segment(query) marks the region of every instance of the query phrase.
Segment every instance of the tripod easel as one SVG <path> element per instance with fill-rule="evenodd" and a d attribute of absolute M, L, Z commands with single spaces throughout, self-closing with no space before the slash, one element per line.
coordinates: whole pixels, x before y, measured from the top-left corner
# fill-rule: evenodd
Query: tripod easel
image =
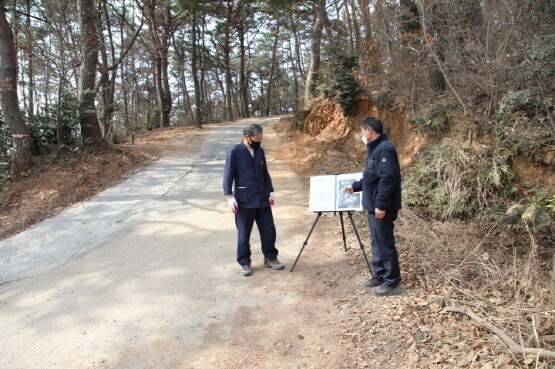
<path fill-rule="evenodd" d="M 352 214 L 353 211 L 346 211 L 348 215 L 355 234 L 361 249 L 363 255 L 371 275 L 372 274 L 372 270 L 365 251 L 364 249 L 364 245 L 361 240 L 353 219 Z M 319 212 L 309 232 L 295 261 L 290 270 L 292 273 L 305 247 L 308 243 L 308 241 L 316 225 L 324 212 Z M 343 211 L 339 211 L 340 220 L 342 232 L 342 237 L 345 251 L 347 251 L 345 230 L 343 216 Z M 334 212 L 333 211 L 334 215 L 338 212 Z"/>

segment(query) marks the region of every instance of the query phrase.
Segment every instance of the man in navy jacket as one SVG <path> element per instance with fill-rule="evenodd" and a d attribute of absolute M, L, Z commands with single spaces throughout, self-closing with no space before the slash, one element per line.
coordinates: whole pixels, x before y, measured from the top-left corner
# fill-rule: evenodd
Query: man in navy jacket
<path fill-rule="evenodd" d="M 371 234 L 373 278 L 363 281 L 363 285 L 371 288 L 376 295 L 383 296 L 401 293 L 400 283 L 401 279 L 400 270 L 394 235 L 394 223 L 401 208 L 401 177 L 398 156 L 395 148 L 383 132 L 383 124 L 378 118 L 368 117 L 361 122 L 361 130 L 362 140 L 367 144 L 368 160 L 362 179 L 345 188 L 348 193 L 363 191 L 363 208 L 368 211 L 368 218 Z"/>
<path fill-rule="evenodd" d="M 242 266 L 242 275 L 247 276 L 252 275 L 250 241 L 250 236 L 254 222 L 256 222 L 260 235 L 265 266 L 277 270 L 284 269 L 284 265 L 277 260 L 278 251 L 275 247 L 276 233 L 271 206 L 274 202 L 274 191 L 268 170 L 264 150 L 260 147 L 263 136 L 262 127 L 256 124 L 252 124 L 244 129 L 243 141 L 233 147 L 228 151 L 225 166 L 223 183 L 224 193 L 228 199 L 228 207 L 235 215 L 235 220 L 238 233 L 237 254 L 237 262 Z"/>

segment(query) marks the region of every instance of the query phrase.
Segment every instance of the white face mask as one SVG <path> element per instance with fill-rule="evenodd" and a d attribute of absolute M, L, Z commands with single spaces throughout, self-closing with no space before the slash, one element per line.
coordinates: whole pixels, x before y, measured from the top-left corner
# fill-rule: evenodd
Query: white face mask
<path fill-rule="evenodd" d="M 361 139 L 362 141 L 365 145 L 368 144 L 368 141 L 366 137 L 364 136 L 362 136 Z"/>

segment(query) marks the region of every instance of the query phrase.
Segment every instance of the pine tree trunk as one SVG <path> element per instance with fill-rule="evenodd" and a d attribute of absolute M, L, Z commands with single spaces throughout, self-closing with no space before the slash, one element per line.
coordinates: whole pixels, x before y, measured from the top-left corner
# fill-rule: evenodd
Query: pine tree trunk
<path fill-rule="evenodd" d="M 231 65 L 231 61 L 230 32 L 229 27 L 226 27 L 224 42 L 225 42 L 223 49 L 224 57 L 225 79 L 225 87 L 227 119 L 230 121 L 234 120 L 231 91 L 232 85 Z"/>
<path fill-rule="evenodd" d="M 249 106 L 248 82 L 247 69 L 247 59 L 246 54 L 245 39 L 244 20 L 242 19 L 238 30 L 239 34 L 240 61 L 239 84 L 239 91 L 241 107 L 240 111 L 242 116 L 246 118 L 250 117 Z"/>
<path fill-rule="evenodd" d="M 168 72 L 169 64 L 169 50 L 171 37 L 173 33 L 173 21 L 170 3 L 165 3 L 165 19 L 163 27 L 163 32 L 160 44 L 161 66 L 162 88 L 164 96 L 165 104 L 162 114 L 163 127 L 170 127 L 170 119 L 173 106 L 171 90 L 169 82 L 169 76 Z"/>
<path fill-rule="evenodd" d="M 103 128 L 103 134 L 104 138 L 109 140 L 111 136 L 113 114 L 115 110 L 114 102 L 115 86 L 115 81 L 117 73 L 117 68 L 114 67 L 110 72 L 108 61 L 108 53 L 106 41 L 103 35 L 102 24 L 105 24 L 109 42 L 110 53 L 112 62 L 115 63 L 115 48 L 110 17 L 107 8 L 107 0 L 102 1 L 102 9 L 105 16 L 104 22 L 101 22 L 100 15 L 98 21 L 100 51 L 102 62 L 102 66 L 100 72 L 101 76 L 102 116 L 101 120 Z"/>
<path fill-rule="evenodd" d="M 326 7 L 326 0 L 318 0 L 314 5 L 314 14 L 316 18 L 311 41 L 311 59 L 308 72 L 307 73 L 305 91 L 305 105 L 309 105 L 311 100 L 315 99 L 316 93 L 316 88 L 319 75 L 321 52 L 321 43 L 325 18 L 322 14 L 326 12 L 325 5 Z"/>
<path fill-rule="evenodd" d="M 182 92 L 184 99 L 184 104 L 185 112 L 189 117 L 193 117 L 193 114 L 191 104 L 191 99 L 189 94 L 187 84 L 187 80 L 184 65 L 185 62 L 184 53 L 180 52 L 177 52 L 179 60 L 179 64 L 178 69 L 181 81 L 181 86 Z"/>
<path fill-rule="evenodd" d="M 153 63 L 155 84 L 157 100 L 160 111 L 161 117 L 160 122 L 160 126 L 164 127 L 164 120 L 166 108 L 166 104 L 162 81 L 162 65 L 160 57 L 154 57 Z"/>
<path fill-rule="evenodd" d="M 151 0 L 144 9 L 148 9 L 148 16 L 150 32 L 153 43 L 152 57 L 154 66 L 155 80 L 155 84 L 160 108 L 161 120 L 161 127 L 170 127 L 170 115 L 172 107 L 171 96 L 171 92 L 169 87 L 168 72 L 168 44 L 171 33 L 172 20 L 171 13 L 171 9 L 167 3 L 164 13 L 164 22 L 163 27 L 164 31 L 161 37 L 158 33 L 159 25 L 156 13 L 157 4 L 157 0 Z"/>
<path fill-rule="evenodd" d="M 171 122 L 170 119 L 173 104 L 172 101 L 171 90 L 169 85 L 168 66 L 169 65 L 168 58 L 168 54 L 166 50 L 161 59 L 161 62 L 162 92 L 164 96 L 164 106 L 162 110 L 162 127 L 169 127 Z"/>
<path fill-rule="evenodd" d="M 305 76 L 304 62 L 303 61 L 301 49 L 301 43 L 299 33 L 295 24 L 292 25 L 295 42 L 295 49 L 296 61 L 298 69 L 300 76 Z"/>
<path fill-rule="evenodd" d="M 364 28 L 364 36 L 365 40 L 370 40 L 372 37 L 371 17 L 370 10 L 370 4 L 369 0 L 359 0 L 360 10 Z"/>
<path fill-rule="evenodd" d="M 13 151 L 11 161 L 11 167 L 14 178 L 18 179 L 22 173 L 29 169 L 32 155 L 31 142 L 28 128 L 23 119 L 19 106 L 17 91 L 17 59 L 13 36 L 11 29 L 7 21 L 5 5 L 6 5 L 6 0 L 0 0 L 0 105 L 3 111 L 4 119 L 8 125 L 12 134 L 13 140 Z"/>
<path fill-rule="evenodd" d="M 272 59 L 271 63 L 270 74 L 268 82 L 267 96 L 266 103 L 265 115 L 268 116 L 270 115 L 271 95 L 271 89 L 274 72 L 276 62 L 277 44 L 278 44 L 280 25 L 278 20 L 274 43 L 272 51 Z"/>
<path fill-rule="evenodd" d="M 197 54 L 197 16 L 196 11 L 193 10 L 192 22 L 191 29 L 191 72 L 193 80 L 195 95 L 195 105 L 194 116 L 195 126 L 198 128 L 202 128 L 201 107 L 201 99 L 202 95 L 199 80 L 197 68 L 198 59 Z"/>
<path fill-rule="evenodd" d="M 296 112 L 298 108 L 299 91 L 297 66 L 295 60 L 295 58 L 293 54 L 291 42 L 291 38 L 290 37 L 288 44 L 289 57 L 291 65 L 291 68 L 293 72 L 293 78 L 294 94 L 292 103 L 293 107 L 293 111 Z"/>
<path fill-rule="evenodd" d="M 224 34 L 224 39 L 223 52 L 225 73 L 226 103 L 227 119 L 233 122 L 234 118 L 232 103 L 232 85 L 231 62 L 231 23 L 233 7 L 231 2 L 233 1 L 227 0 L 228 4 L 227 9 L 227 22 L 225 23 Z"/>
<path fill-rule="evenodd" d="M 32 42 L 31 35 L 31 4 L 30 0 L 27 0 L 26 4 L 27 8 L 27 19 L 28 55 L 28 77 L 29 81 L 28 92 L 28 114 L 29 118 L 33 118 L 35 109 L 34 104 L 34 91 L 35 87 L 34 82 L 34 54 L 31 43 Z"/>
<path fill-rule="evenodd" d="M 343 12 L 343 16 L 344 20 L 347 24 L 348 31 L 348 35 L 350 50 L 355 50 L 354 35 L 353 23 L 351 18 L 348 1 L 345 4 L 345 8 Z"/>
<path fill-rule="evenodd" d="M 103 146 L 107 143 L 103 140 L 95 105 L 96 90 L 95 92 L 96 73 L 100 43 L 97 30 L 98 20 L 97 8 L 95 0 L 78 0 L 79 12 L 82 35 L 82 39 L 83 59 L 80 74 L 80 84 L 79 97 L 81 105 L 80 115 L 81 131 L 84 145 Z"/>
<path fill-rule="evenodd" d="M 346 11 L 347 13 L 352 12 L 352 16 L 351 16 L 353 24 L 353 30 L 355 42 L 355 49 L 357 52 L 360 51 L 361 38 L 359 22 L 358 21 L 358 17 L 355 6 L 353 0 L 349 0 L 348 3 L 349 3 L 347 7 L 346 6 Z M 349 5 L 350 7 L 351 8 L 349 11 Z"/>
<path fill-rule="evenodd" d="M 61 77 L 58 82 L 58 86 L 56 110 L 56 129 L 57 145 L 69 145 L 71 142 L 71 129 L 68 125 L 63 122 L 61 118 L 62 112 L 62 108 L 64 100 L 63 94 L 64 84 L 66 80 L 66 75 L 67 71 L 66 67 L 66 63 L 63 58 L 60 63 L 59 70 L 58 68 Z M 65 51 L 65 43 L 61 41 L 61 37 L 59 37 L 59 47 L 60 55 L 64 55 Z"/>

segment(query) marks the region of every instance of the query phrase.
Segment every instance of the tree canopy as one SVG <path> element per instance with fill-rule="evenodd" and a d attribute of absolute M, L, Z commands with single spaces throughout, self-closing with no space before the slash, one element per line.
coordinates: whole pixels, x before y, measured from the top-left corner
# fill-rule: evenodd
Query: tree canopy
<path fill-rule="evenodd" d="M 6 99 L 0 107 L 0 127 L 6 125 L 11 134 L 0 136 L 0 162 L 31 146 L 36 155 L 64 146 L 99 145 L 120 141 L 134 132 L 170 125 L 197 125 L 245 117 L 291 113 L 310 107 L 311 100 L 320 95 L 335 97 L 348 115 L 360 91 L 371 92 L 379 102 L 404 108 L 410 119 L 432 130 L 445 110 L 457 109 L 488 133 L 515 124 L 514 117 L 526 117 L 529 130 L 539 127 L 555 132 L 553 116 L 553 74 L 555 4 L 551 1 L 508 0 L 503 2 L 484 2 L 476 0 L 320 0 L 316 1 L 192 0 L 2 0 L 0 5 L 6 26 L 1 28 L 2 41 L 12 40 L 13 48 L 2 48 L 2 54 L 17 64 L 17 77 L 2 92 Z M 3 62 L 0 73 L 4 81 L 11 72 Z M 17 160 L 29 160 L 27 153 Z"/>

